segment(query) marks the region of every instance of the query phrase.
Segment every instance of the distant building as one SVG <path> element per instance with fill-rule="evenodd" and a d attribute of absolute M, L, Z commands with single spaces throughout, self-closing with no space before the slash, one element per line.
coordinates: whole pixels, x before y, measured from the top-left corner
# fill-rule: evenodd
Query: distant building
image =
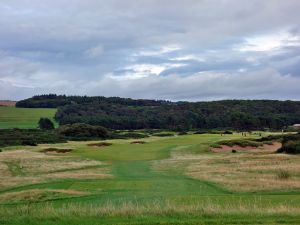
<path fill-rule="evenodd" d="M 293 128 L 300 131 L 300 124 L 295 124 L 294 123 Z"/>

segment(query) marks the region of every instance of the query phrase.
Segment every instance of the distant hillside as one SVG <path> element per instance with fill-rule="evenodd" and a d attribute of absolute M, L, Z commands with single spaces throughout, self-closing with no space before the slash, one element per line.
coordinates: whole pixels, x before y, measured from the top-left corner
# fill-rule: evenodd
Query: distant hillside
<path fill-rule="evenodd" d="M 16 102 L 17 101 L 4 100 L 0 100 L 0 106 L 15 106 Z"/>
<path fill-rule="evenodd" d="M 100 97 L 43 95 L 35 97 L 17 102 L 16 107 L 29 107 L 33 108 L 48 107 L 52 108 L 59 107 L 55 117 L 60 124 L 71 124 L 80 122 L 95 125 L 101 125 L 108 128 L 115 129 L 174 129 L 179 130 L 192 129 L 232 128 L 242 130 L 251 130 L 268 128 L 275 129 L 281 129 L 289 125 L 296 123 L 300 123 L 300 101 L 255 100 L 229 100 L 206 102 L 176 102 L 149 100 L 135 100 L 127 98 L 111 97 L 112 98 Z"/>

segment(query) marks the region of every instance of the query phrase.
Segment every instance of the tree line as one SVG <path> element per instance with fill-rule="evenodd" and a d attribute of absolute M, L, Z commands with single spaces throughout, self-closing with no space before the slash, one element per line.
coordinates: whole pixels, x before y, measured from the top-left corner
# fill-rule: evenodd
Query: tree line
<path fill-rule="evenodd" d="M 156 100 L 149 100 L 114 97 L 107 98 L 102 96 L 98 97 L 56 95 L 55 94 L 37 96 L 17 102 L 16 107 L 43 108 L 58 108 L 55 118 L 61 125 L 79 123 L 83 123 L 93 125 L 98 125 L 112 129 L 163 129 L 178 130 L 201 129 L 230 128 L 238 130 L 251 130 L 268 128 L 277 130 L 296 123 L 300 123 L 300 101 L 255 100 L 228 100 L 205 102 L 175 102 Z"/>

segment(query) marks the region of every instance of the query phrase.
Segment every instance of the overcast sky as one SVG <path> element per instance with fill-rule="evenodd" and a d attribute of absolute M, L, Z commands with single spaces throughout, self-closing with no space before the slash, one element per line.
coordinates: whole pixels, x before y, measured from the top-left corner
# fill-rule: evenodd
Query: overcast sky
<path fill-rule="evenodd" d="M 0 99 L 23 99 L 36 94 L 51 93 L 74 95 L 93 95 L 176 100 L 254 99 L 287 99 L 300 100 L 300 0 L 294 0 L 121 0 L 53 0 L 49 1 L 33 0 L 0 0 Z"/>

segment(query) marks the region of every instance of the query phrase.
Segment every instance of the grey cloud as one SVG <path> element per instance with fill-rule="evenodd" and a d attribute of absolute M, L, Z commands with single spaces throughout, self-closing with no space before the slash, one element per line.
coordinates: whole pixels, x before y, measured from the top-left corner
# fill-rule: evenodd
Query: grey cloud
<path fill-rule="evenodd" d="M 283 46 L 279 49 L 262 52 L 237 51 L 236 46 L 246 45 L 249 38 L 285 32 L 296 38 L 294 41 L 298 43 L 300 23 L 300 2 L 296 0 L 255 0 L 246 2 L 237 0 L 182 0 L 145 0 L 141 1 L 127 0 L 114 0 L 108 1 L 88 0 L 84 1 L 76 0 L 69 1 L 65 0 L 42 1 L 36 0 L 12 0 L 0 2 L 0 79 L 1 85 L 0 98 L 10 98 L 20 99 L 35 94 L 54 92 L 70 94 L 115 95 L 134 97 L 138 98 L 143 97 L 193 100 L 198 99 L 243 98 L 288 98 L 299 99 L 299 95 L 294 91 L 293 87 L 299 85 L 299 46 Z M 136 79 L 137 70 L 131 68 L 138 64 L 165 68 L 159 74 L 143 72 L 145 77 Z M 163 51 L 167 46 L 178 46 L 177 50 Z M 184 57 L 195 54 L 200 60 Z M 109 75 L 114 75 L 123 79 L 118 81 Z M 264 78 L 268 86 L 260 86 Z M 240 91 L 233 91 L 241 86 L 246 86 Z M 206 89 L 207 84 L 217 88 Z M 183 64 L 177 67 L 169 65 Z"/>

